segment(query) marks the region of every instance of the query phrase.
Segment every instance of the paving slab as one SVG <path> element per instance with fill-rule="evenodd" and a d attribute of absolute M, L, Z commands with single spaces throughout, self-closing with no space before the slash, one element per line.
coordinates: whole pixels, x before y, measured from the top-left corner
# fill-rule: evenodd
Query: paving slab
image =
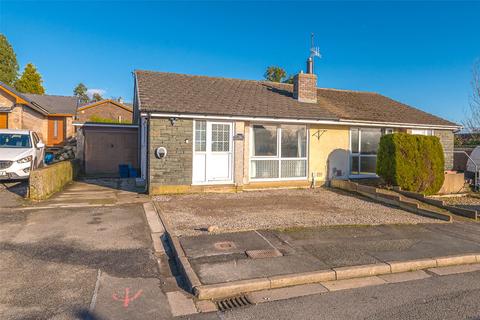
<path fill-rule="evenodd" d="M 291 287 L 266 290 L 248 293 L 247 297 L 251 303 L 256 304 L 273 301 L 282 300 L 298 297 L 316 294 L 325 293 L 329 291 L 326 288 L 320 284 L 308 284 L 304 285 L 296 286 Z"/>
<path fill-rule="evenodd" d="M 196 301 L 196 306 L 198 311 L 202 313 L 214 312 L 218 310 L 216 304 L 211 301 L 207 300 L 203 300 L 199 301 Z"/>
<path fill-rule="evenodd" d="M 463 265 L 455 266 L 441 267 L 428 269 L 428 271 L 441 276 L 446 275 L 456 274 L 470 272 L 479 271 L 480 269 L 480 264 L 472 264 L 470 265 Z"/>
<path fill-rule="evenodd" d="M 254 231 L 247 232 L 223 234 L 205 235 L 193 237 L 180 237 L 179 239 L 187 257 L 192 258 L 239 253 L 243 253 L 247 250 L 260 250 L 273 249 L 267 241 L 266 241 Z"/>
<path fill-rule="evenodd" d="M 192 297 L 189 297 L 185 294 L 179 291 L 175 291 L 166 293 L 167 297 L 171 310 L 173 317 L 180 316 L 194 314 L 198 312 L 193 301 Z"/>
<path fill-rule="evenodd" d="M 309 272 L 319 270 L 326 269 L 326 265 L 314 257 L 298 254 L 300 255 L 290 255 L 281 257 L 260 259 L 249 259 L 249 258 L 230 260 L 223 262 L 203 262 L 199 264 L 196 260 L 189 260 L 193 268 L 199 277 L 202 283 L 209 284 L 256 278 L 260 277 L 293 273 Z"/>
<path fill-rule="evenodd" d="M 281 231 L 277 230 L 261 231 L 259 236 L 255 231 L 187 237 L 181 237 L 180 241 L 188 257 L 189 262 L 203 284 L 211 284 L 262 277 L 271 277 L 279 275 L 296 274 L 328 269 L 370 264 L 392 263 L 394 272 L 404 272 L 436 266 L 436 261 L 431 264 L 431 258 L 451 255 L 480 253 L 480 243 L 464 235 L 462 231 L 468 230 L 470 234 L 480 234 L 480 224 L 462 222 L 449 224 L 394 226 L 327 227 Z M 245 254 L 245 250 L 271 250 L 274 246 L 285 256 L 262 259 L 249 259 Z M 408 260 L 417 260 L 417 263 L 407 266 L 403 264 Z M 218 247 L 230 242 L 234 246 Z"/>
<path fill-rule="evenodd" d="M 431 276 L 424 271 L 422 270 L 418 270 L 416 271 L 398 273 L 383 275 L 379 275 L 378 277 L 384 280 L 389 283 L 397 283 L 423 279 L 428 278 Z"/>
<path fill-rule="evenodd" d="M 340 280 L 320 283 L 330 291 L 336 291 L 350 289 L 359 288 L 369 286 L 380 285 L 386 283 L 386 281 L 376 276 L 371 277 L 359 278 L 352 279 Z"/>
<path fill-rule="evenodd" d="M 171 317 L 166 297 L 161 290 L 159 284 L 159 280 L 155 278 L 119 278 L 103 273 L 100 280 L 100 285 L 95 305 L 91 313 L 101 319 L 137 319 L 140 314 L 142 319 L 170 319 Z"/>

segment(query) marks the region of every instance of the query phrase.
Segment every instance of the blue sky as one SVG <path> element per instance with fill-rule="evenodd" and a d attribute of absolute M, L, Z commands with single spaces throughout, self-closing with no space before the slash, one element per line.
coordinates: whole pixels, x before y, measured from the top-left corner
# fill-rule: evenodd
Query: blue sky
<path fill-rule="evenodd" d="M 15 49 L 21 67 L 32 61 L 42 73 L 47 93 L 69 95 L 77 82 L 84 82 L 88 87 L 105 90 L 105 97 L 119 96 L 132 100 L 133 86 L 131 71 L 141 69 L 248 79 L 261 79 L 267 65 L 283 66 L 290 74 L 303 69 L 308 54 L 310 33 L 314 32 L 324 58 L 315 62 L 319 87 L 375 91 L 451 120 L 461 122 L 468 107 L 472 64 L 480 55 L 480 2 L 288 2 L 116 2 L 112 1 L 94 2 L 40 2 L 0 0 L 0 32 L 6 35 Z"/>

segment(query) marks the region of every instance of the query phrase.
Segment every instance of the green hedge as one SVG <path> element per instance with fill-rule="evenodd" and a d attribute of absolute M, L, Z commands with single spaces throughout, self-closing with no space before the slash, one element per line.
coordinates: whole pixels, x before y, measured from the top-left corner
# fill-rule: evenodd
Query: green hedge
<path fill-rule="evenodd" d="M 382 136 L 379 147 L 377 161 L 377 174 L 384 179 L 387 185 L 400 186 L 403 190 L 422 193 L 428 195 L 436 194 L 442 186 L 444 181 L 444 155 L 442 145 L 437 137 L 431 136 L 414 135 L 403 133 L 396 133 Z"/>

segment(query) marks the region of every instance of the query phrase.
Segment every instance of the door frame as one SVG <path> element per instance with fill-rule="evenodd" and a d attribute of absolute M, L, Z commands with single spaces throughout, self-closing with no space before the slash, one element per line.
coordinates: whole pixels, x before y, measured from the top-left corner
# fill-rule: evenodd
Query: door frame
<path fill-rule="evenodd" d="M 192 185 L 210 185 L 233 184 L 234 182 L 234 167 L 235 147 L 233 141 L 233 135 L 235 131 L 235 123 L 231 121 L 217 120 L 198 119 L 194 119 L 192 124 L 193 128 L 192 155 L 192 176 L 191 174 Z M 197 121 L 206 121 L 206 151 L 201 151 L 197 153 L 205 153 L 205 176 L 207 179 L 207 168 L 208 154 L 212 152 L 207 150 L 211 148 L 211 136 L 209 137 L 209 132 L 208 128 L 213 124 L 230 124 L 230 132 L 229 141 L 230 149 L 229 174 L 229 180 L 215 180 L 199 182 L 198 181 L 194 181 L 195 155 L 198 151 L 195 151 L 195 143 L 196 139 L 195 130 L 195 125 Z"/>

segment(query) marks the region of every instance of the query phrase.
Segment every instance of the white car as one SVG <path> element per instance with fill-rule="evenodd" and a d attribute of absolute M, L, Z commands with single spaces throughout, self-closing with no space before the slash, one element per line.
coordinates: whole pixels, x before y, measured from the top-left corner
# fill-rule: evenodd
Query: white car
<path fill-rule="evenodd" d="M 44 165 L 44 158 L 45 146 L 36 133 L 32 131 L 26 130 L 0 129 L 0 180 L 5 180 L 28 179 L 32 170 Z"/>

